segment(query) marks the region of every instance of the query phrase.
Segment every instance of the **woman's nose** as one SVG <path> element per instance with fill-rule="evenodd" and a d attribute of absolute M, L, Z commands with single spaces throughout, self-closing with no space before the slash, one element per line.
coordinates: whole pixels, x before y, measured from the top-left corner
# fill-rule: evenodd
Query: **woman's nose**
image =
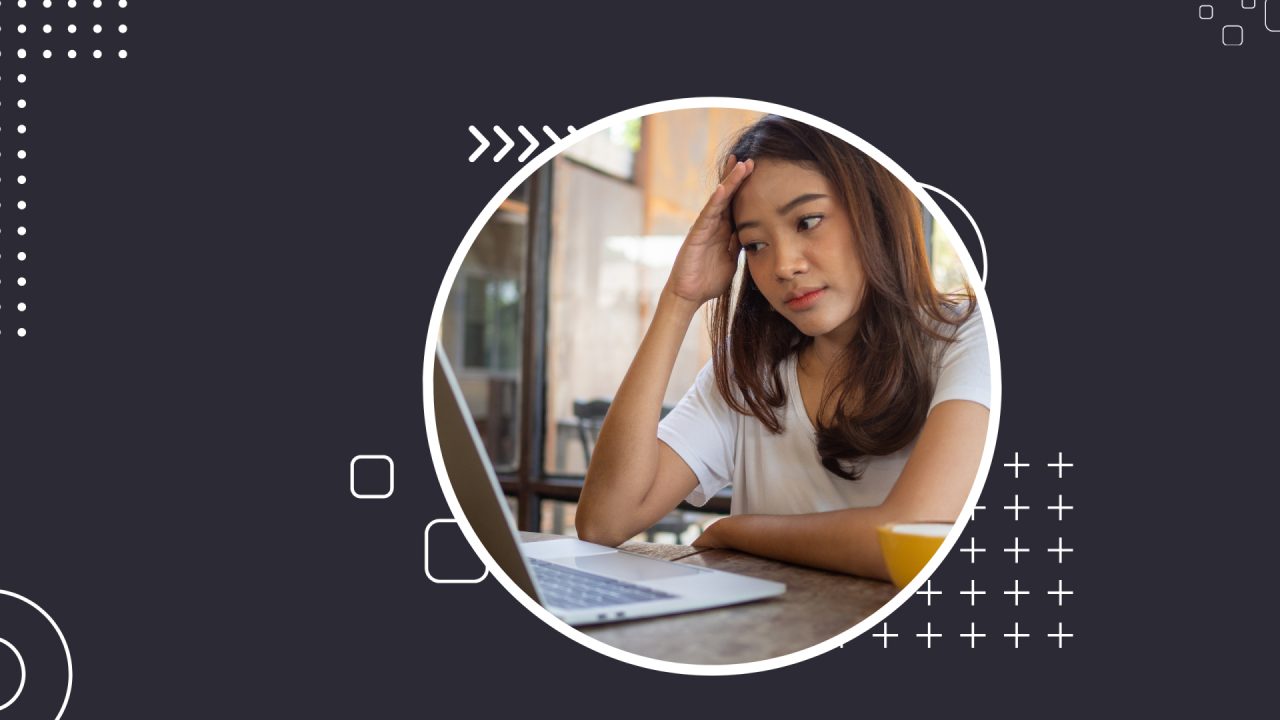
<path fill-rule="evenodd" d="M 789 280 L 809 270 L 809 264 L 800 243 L 795 241 L 785 240 L 777 243 L 775 274 L 779 280 Z"/>

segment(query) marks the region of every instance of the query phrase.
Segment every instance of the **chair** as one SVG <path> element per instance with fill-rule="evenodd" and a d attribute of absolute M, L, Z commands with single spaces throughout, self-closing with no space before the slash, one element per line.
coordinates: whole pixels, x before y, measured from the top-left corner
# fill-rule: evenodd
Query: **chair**
<path fill-rule="evenodd" d="M 584 454 L 585 465 L 589 467 L 591 454 L 605 417 L 611 405 L 611 401 L 606 399 L 594 399 L 590 400 L 574 400 L 574 417 L 578 420 L 578 431 Z M 688 518 L 688 513 L 678 510 L 673 510 L 645 531 L 647 542 L 654 542 L 657 532 L 670 532 L 676 536 L 678 541 L 681 535 L 692 525 L 698 524 Z M 673 408 L 664 405 L 661 410 L 661 417 L 665 417 Z"/>
<path fill-rule="evenodd" d="M 589 467 L 591 455 L 593 449 L 605 417 L 611 405 L 611 401 L 604 399 L 594 399 L 592 400 L 575 400 L 573 404 L 573 410 L 577 423 L 577 429 L 584 456 L 584 467 Z"/>

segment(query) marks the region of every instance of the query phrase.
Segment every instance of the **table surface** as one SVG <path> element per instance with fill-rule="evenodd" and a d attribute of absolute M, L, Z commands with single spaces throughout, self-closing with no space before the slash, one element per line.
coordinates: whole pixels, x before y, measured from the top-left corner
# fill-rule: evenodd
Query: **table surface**
<path fill-rule="evenodd" d="M 684 663 L 720 664 L 747 662 L 776 657 L 813 646 L 850 628 L 887 603 L 898 591 L 889 583 L 792 565 L 731 550 L 696 548 L 692 546 L 630 542 L 619 548 L 640 555 L 786 583 L 787 591 L 782 596 L 745 604 L 667 616 L 580 627 L 581 632 L 614 647 L 652 658 Z M 559 539 L 558 535 L 521 532 L 523 542 Z"/>

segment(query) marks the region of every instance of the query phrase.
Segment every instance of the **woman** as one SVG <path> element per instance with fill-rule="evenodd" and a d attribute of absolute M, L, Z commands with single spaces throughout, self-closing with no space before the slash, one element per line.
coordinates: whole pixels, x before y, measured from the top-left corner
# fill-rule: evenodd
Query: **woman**
<path fill-rule="evenodd" d="M 988 426 L 989 384 L 985 336 L 972 294 L 944 298 L 933 285 L 925 254 L 919 202 L 892 174 L 852 146 L 806 124 L 768 115 L 741 132 L 726 159 L 719 183 L 683 242 L 652 321 L 599 433 L 574 522 L 582 539 L 616 546 L 654 523 L 686 498 L 698 506 L 730 482 L 735 486 L 730 516 L 711 525 L 693 545 L 731 548 L 784 561 L 882 579 L 888 577 L 874 528 L 887 522 L 956 521 L 978 470 Z M 660 422 L 662 401 L 682 339 L 701 304 L 714 300 L 711 361 L 673 411 Z M 735 297 L 732 286 L 740 252 L 747 265 Z"/>

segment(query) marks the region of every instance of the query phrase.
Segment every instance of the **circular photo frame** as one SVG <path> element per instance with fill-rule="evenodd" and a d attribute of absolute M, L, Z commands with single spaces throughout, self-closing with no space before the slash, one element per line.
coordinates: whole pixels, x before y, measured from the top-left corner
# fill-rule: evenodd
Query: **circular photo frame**
<path fill-rule="evenodd" d="M 889 157 L 858 136 L 826 120 L 795 109 L 771 103 L 738 98 L 696 97 L 646 104 L 605 117 L 555 142 L 519 168 L 512 178 L 497 191 L 469 229 L 447 269 L 430 320 L 424 357 L 423 389 L 425 421 L 432 460 L 446 500 L 463 534 L 491 574 L 532 614 L 574 641 L 613 659 L 656 671 L 705 676 L 745 674 L 784 667 L 835 649 L 880 624 L 924 584 L 958 540 L 976 505 L 992 462 L 999 423 L 1002 391 L 999 352 L 993 314 L 983 287 L 983 280 L 968 252 L 958 243 L 959 233 L 929 192 Z M 436 421 L 435 360 L 445 320 L 445 307 L 465 260 L 486 224 L 536 171 L 587 138 L 636 119 L 668 112 L 697 109 L 729 109 L 777 115 L 808 124 L 848 143 L 892 173 L 916 198 L 955 246 L 956 255 L 977 302 L 985 331 L 990 372 L 990 416 L 979 468 L 960 515 L 924 567 L 884 605 L 848 629 L 801 650 L 753 661 L 705 664 L 658 659 L 615 647 L 579 630 L 557 617 L 523 591 L 498 563 L 472 527 L 449 480 Z"/>

